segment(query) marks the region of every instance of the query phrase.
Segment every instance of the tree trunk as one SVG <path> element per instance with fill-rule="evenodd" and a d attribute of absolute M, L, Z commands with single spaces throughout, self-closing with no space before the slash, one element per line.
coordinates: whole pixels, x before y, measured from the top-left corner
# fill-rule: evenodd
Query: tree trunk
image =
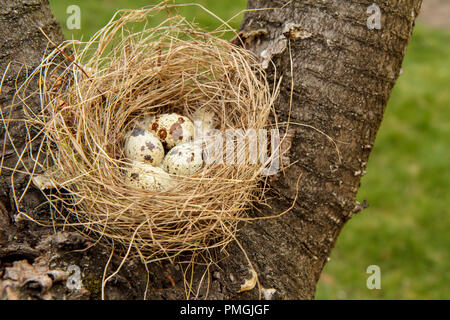
<path fill-rule="evenodd" d="M 252 216 L 272 215 L 288 209 L 294 203 L 292 210 L 276 219 L 257 220 L 246 225 L 237 237 L 242 247 L 235 243 L 227 247 L 228 256 L 216 266 L 211 266 L 203 282 L 204 268 L 198 267 L 193 273 L 195 291 L 190 297 L 205 298 L 209 282 L 208 299 L 259 298 L 259 289 L 237 293 L 249 274 L 249 259 L 255 270 L 262 288 L 275 288 L 275 299 L 314 299 L 316 283 L 344 224 L 364 207 L 354 200 L 388 100 L 399 73 L 404 55 L 422 0 L 391 1 L 383 0 L 377 1 L 381 11 L 381 29 L 368 29 L 367 20 L 375 11 L 367 13 L 372 1 L 360 0 L 289 1 L 249 0 L 248 9 L 269 8 L 246 12 L 240 33 L 241 43 L 260 57 L 270 77 L 283 75 L 280 97 L 276 105 L 279 121 L 289 123 L 292 144 L 288 157 L 292 165 L 271 181 L 272 191 L 268 207 L 252 212 Z M 109 254 L 99 246 L 92 247 L 76 234 L 65 231 L 54 234 L 52 229 L 40 227 L 30 221 L 14 221 L 15 210 L 11 197 L 10 172 L 2 170 L 0 185 L 0 197 L 2 212 L 0 216 L 0 277 L 6 264 L 25 258 L 31 263 L 43 260 L 52 268 L 63 269 L 72 264 L 82 267 L 83 286 L 89 291 L 71 291 L 62 285 L 54 284 L 49 298 L 99 298 L 99 282 Z M 62 39 L 60 29 L 49 11 L 47 0 L 22 1 L 0 0 L 0 65 L 2 74 L 10 61 L 25 62 L 30 69 L 38 65 L 48 43 L 37 28 L 41 26 L 56 43 Z M 186 297 L 182 273 L 185 266 L 163 262 L 149 265 L 150 287 L 147 293 L 148 298 L 180 299 Z M 142 299 L 148 274 L 143 266 L 129 261 L 105 288 L 106 298 L 125 298 Z M 18 67 L 14 63 L 9 69 L 3 86 L 0 101 L 3 113 L 11 99 Z M 50 219 L 48 212 L 35 209 L 40 200 L 39 194 L 30 192 L 23 208 L 33 216 Z M 9 128 L 17 147 L 24 143 L 24 134 L 19 124 Z M 11 166 L 17 159 L 11 145 L 7 144 L 3 156 L 6 164 Z M 296 198 L 297 177 L 301 174 L 299 192 Z M 120 263 L 120 259 L 113 258 L 111 270 Z M 16 181 L 16 189 L 22 188 L 25 181 Z M 0 137 L 3 141 L 5 133 L 2 129 Z"/>

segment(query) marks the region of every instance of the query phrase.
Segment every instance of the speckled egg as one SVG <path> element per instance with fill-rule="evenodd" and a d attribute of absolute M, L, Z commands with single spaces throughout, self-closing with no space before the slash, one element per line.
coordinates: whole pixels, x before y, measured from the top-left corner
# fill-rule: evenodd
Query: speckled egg
<path fill-rule="evenodd" d="M 202 130 L 207 131 L 212 129 L 216 127 L 217 123 L 217 118 L 216 114 L 212 111 L 207 110 L 204 108 L 200 108 L 202 109 L 197 109 L 193 115 L 193 119 L 194 123 L 197 121 L 201 122 Z"/>
<path fill-rule="evenodd" d="M 156 167 L 143 163 L 134 161 L 130 169 L 127 170 L 126 175 L 126 182 L 131 185 L 138 188 L 151 191 L 166 191 L 176 186 L 178 182 L 173 178 L 166 172 L 160 167 Z"/>
<path fill-rule="evenodd" d="M 170 150 L 164 159 L 163 164 L 163 169 L 172 174 L 181 175 L 191 175 L 198 171 L 202 167 L 203 163 L 202 156 L 202 148 L 193 142 L 186 142 L 176 146 Z"/>
<path fill-rule="evenodd" d="M 146 115 L 136 120 L 136 125 L 139 127 L 144 128 L 148 130 L 149 130 L 150 127 L 155 117 L 154 115 Z"/>
<path fill-rule="evenodd" d="M 156 134 L 166 147 L 170 149 L 179 144 L 185 142 L 192 141 L 194 134 L 194 126 L 191 120 L 186 117 L 173 113 L 171 114 L 166 114 L 160 115 L 155 117 L 150 125 L 150 130 Z"/>
<path fill-rule="evenodd" d="M 130 131 L 126 136 L 124 149 L 125 155 L 128 159 L 142 162 L 156 166 L 162 163 L 164 156 L 164 150 L 163 146 L 161 142 L 156 135 L 152 132 L 138 127 Z"/>

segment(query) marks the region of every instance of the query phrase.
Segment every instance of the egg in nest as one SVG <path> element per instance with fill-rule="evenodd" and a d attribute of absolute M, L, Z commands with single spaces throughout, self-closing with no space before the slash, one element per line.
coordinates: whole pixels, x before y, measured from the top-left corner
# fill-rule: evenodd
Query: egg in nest
<path fill-rule="evenodd" d="M 174 113 L 169 114 L 156 115 L 150 125 L 150 130 L 155 133 L 167 148 L 170 149 L 179 144 L 185 142 L 192 141 L 194 134 L 194 126 L 191 120 L 184 116 Z"/>
<path fill-rule="evenodd" d="M 162 163 L 164 156 L 164 150 L 163 146 L 161 142 L 156 135 L 152 132 L 138 127 L 130 131 L 127 135 L 125 139 L 124 153 L 127 158 L 131 160 L 140 161 L 154 166 L 158 166 Z"/>
<path fill-rule="evenodd" d="M 155 167 L 151 165 L 134 161 L 131 166 L 126 172 L 126 181 L 128 184 L 141 189 L 152 191 L 166 191 L 176 186 L 178 182 L 173 178 L 166 172 L 160 167 Z"/>
<path fill-rule="evenodd" d="M 203 131 L 208 131 L 215 128 L 217 124 L 217 118 L 216 114 L 212 111 L 202 108 L 203 109 L 198 109 L 194 112 L 193 117 L 194 124 L 197 120 L 200 124 Z"/>
<path fill-rule="evenodd" d="M 164 159 L 163 164 L 163 168 L 169 173 L 178 175 L 182 175 L 186 176 L 191 175 L 200 170 L 203 165 L 202 152 L 202 148 L 193 142 L 186 142 L 176 146 L 170 150 Z"/>

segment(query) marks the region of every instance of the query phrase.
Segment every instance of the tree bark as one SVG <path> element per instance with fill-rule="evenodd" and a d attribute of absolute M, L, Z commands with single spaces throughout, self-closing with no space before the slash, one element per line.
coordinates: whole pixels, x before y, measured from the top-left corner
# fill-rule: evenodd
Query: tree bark
<path fill-rule="evenodd" d="M 249 0 L 248 9 L 267 8 L 267 10 L 248 11 L 241 26 L 240 37 L 245 46 L 259 56 L 271 79 L 282 76 L 281 93 L 276 105 L 279 122 L 291 122 L 292 145 L 288 155 L 291 165 L 271 181 L 270 207 L 262 207 L 251 216 L 268 216 L 286 210 L 294 203 L 292 210 L 278 218 L 257 220 L 246 225 L 237 237 L 246 254 L 236 242 L 227 247 L 228 255 L 216 266 L 211 266 L 202 282 L 205 267 L 198 267 L 193 273 L 195 291 L 189 297 L 213 299 L 260 298 L 258 289 L 237 293 L 249 274 L 249 259 L 257 273 L 261 288 L 275 288 L 275 299 L 314 299 L 316 284 L 338 236 L 346 222 L 364 207 L 354 200 L 388 100 L 401 68 L 402 62 L 422 0 L 380 0 L 377 4 L 381 10 L 381 29 L 368 29 L 366 22 L 370 15 L 366 10 L 374 2 L 361 0 L 309 0 L 295 1 Z M 25 258 L 32 262 L 44 255 L 52 268 L 64 268 L 71 264 L 83 266 L 83 285 L 89 290 L 80 295 L 55 284 L 52 298 L 99 298 L 98 283 L 108 258 L 107 252 L 99 246 L 90 247 L 88 242 L 74 234 L 63 231 L 53 235 L 53 230 L 25 221 L 15 221 L 8 172 L 2 171 L 0 183 L 2 208 L 0 247 L 0 275 L 6 263 Z M 60 29 L 51 15 L 46 0 L 22 1 L 1 1 L 0 18 L 0 63 L 2 74 L 10 61 L 25 61 L 30 69 L 38 65 L 48 42 L 37 29 L 41 25 L 56 43 L 62 39 Z M 146 297 L 154 299 L 178 299 L 186 297 L 182 274 L 185 266 L 161 262 L 149 266 L 151 284 Z M 129 262 L 106 288 L 106 298 L 122 298 L 139 299 L 143 298 L 147 275 L 145 269 L 140 263 Z M 0 101 L 3 111 L 11 100 L 17 68 L 12 64 L 7 74 Z M 30 193 L 27 205 L 31 215 L 50 218 L 48 212 L 34 210 L 40 198 L 36 193 Z M 18 124 L 11 133 L 18 146 L 25 139 Z M 3 157 L 10 164 L 16 160 L 11 147 L 7 145 Z M 297 177 L 301 174 L 299 192 L 296 198 Z M 114 257 L 112 271 L 121 261 Z M 17 188 L 23 187 L 23 181 L 17 181 Z M 333 139 L 336 145 L 327 138 L 324 133 Z M 5 138 L 3 129 L 0 138 Z"/>

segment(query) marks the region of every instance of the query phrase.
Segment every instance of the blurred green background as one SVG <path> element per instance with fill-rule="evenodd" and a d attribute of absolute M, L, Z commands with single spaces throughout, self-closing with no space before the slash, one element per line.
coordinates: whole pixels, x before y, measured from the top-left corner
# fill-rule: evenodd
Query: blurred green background
<path fill-rule="evenodd" d="M 368 174 L 363 178 L 358 200 L 368 200 L 370 207 L 354 217 L 345 227 L 325 268 L 317 289 L 316 299 L 450 299 L 450 293 L 450 218 L 449 214 L 450 200 L 450 168 L 449 164 L 450 130 L 450 29 L 428 27 L 425 23 L 418 22 L 403 64 L 403 73 L 395 87 L 367 167 Z M 50 0 L 53 12 L 63 27 L 66 38 L 86 40 L 107 23 L 118 8 L 138 8 L 156 3 L 155 1 L 133 0 L 73 1 L 67 0 Z M 246 0 L 196 0 L 225 21 L 246 8 Z M 81 30 L 66 30 L 67 6 L 77 4 L 81 9 Z M 366 286 L 367 277 L 366 270 L 369 265 L 378 265 L 381 269 L 381 290 L 369 290 Z M 214 25 L 214 19 L 199 8 L 191 7 L 181 12 L 204 26 Z M 232 27 L 239 28 L 242 14 L 231 22 Z M 181 4 L 194 1 L 176 1 Z"/>

